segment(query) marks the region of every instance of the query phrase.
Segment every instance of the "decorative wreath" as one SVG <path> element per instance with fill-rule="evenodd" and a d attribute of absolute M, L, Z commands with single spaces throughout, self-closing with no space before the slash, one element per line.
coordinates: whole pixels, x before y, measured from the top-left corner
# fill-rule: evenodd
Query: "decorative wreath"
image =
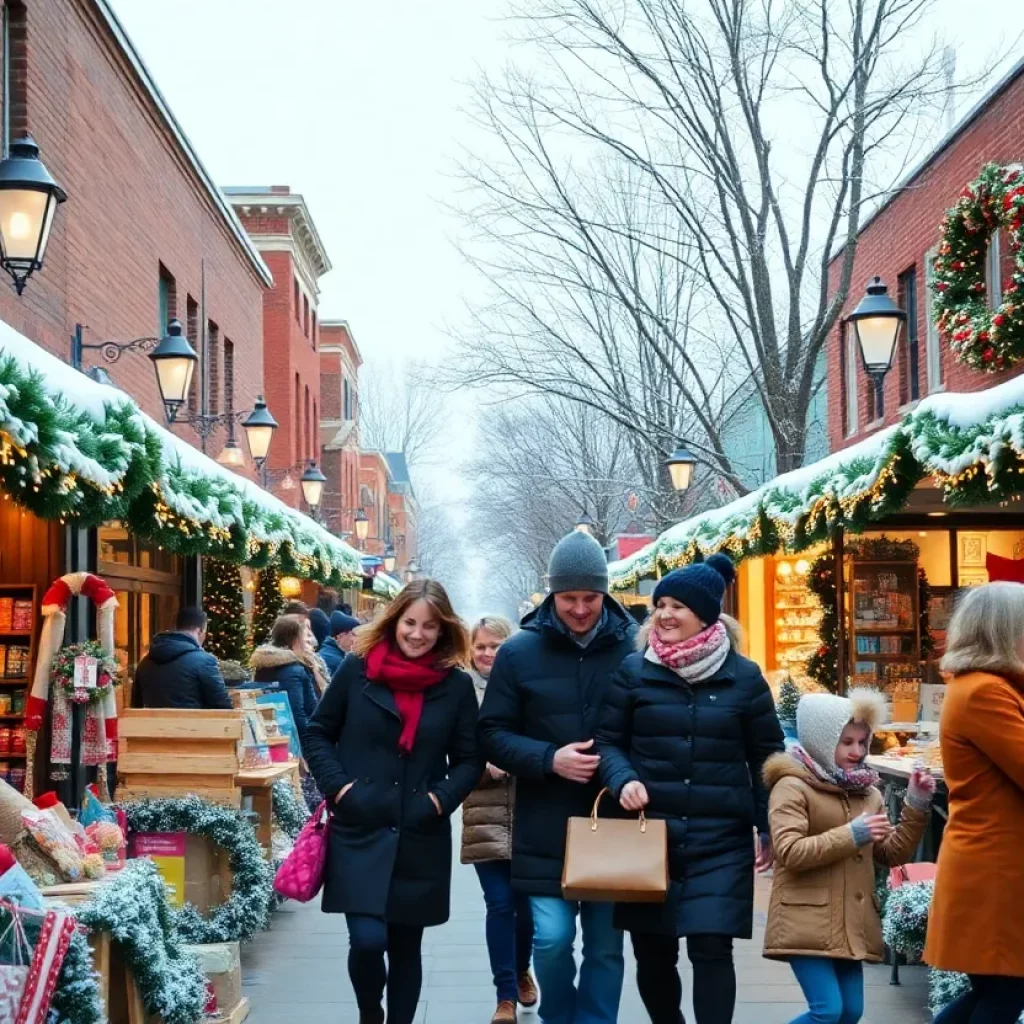
<path fill-rule="evenodd" d="M 948 211 L 942 224 L 942 238 L 935 261 L 934 312 L 940 333 L 960 363 L 989 372 L 1003 371 L 1024 357 L 1024 168 L 987 164 L 976 179 L 962 190 L 955 206 Z M 988 306 L 985 267 L 990 237 L 997 229 L 1008 232 L 1015 262 L 1012 277 L 1003 290 L 1001 306 L 994 310 Z"/>
<path fill-rule="evenodd" d="M 188 944 L 205 944 L 248 940 L 267 926 L 272 889 L 272 880 L 270 867 L 256 838 L 253 827 L 234 810 L 207 802 L 194 796 L 162 800 L 146 800 L 123 805 L 131 832 L 184 832 L 205 837 L 228 852 L 230 867 L 233 875 L 232 892 L 227 902 L 211 910 L 209 917 L 203 917 L 195 907 L 186 903 L 177 916 L 178 932 Z"/>
<path fill-rule="evenodd" d="M 118 682 L 120 667 L 116 659 L 96 641 L 87 641 L 62 648 L 55 657 L 51 671 L 51 682 L 58 685 L 70 701 L 79 704 L 92 704 L 102 702 L 106 697 L 106 691 Z M 96 686 L 92 688 L 76 688 L 74 679 L 75 675 L 75 662 L 78 657 L 86 657 L 95 659 L 97 664 Z"/>

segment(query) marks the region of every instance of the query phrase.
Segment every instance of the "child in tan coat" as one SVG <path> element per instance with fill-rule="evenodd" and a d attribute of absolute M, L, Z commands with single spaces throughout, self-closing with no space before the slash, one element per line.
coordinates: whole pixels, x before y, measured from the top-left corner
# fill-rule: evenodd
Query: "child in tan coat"
<path fill-rule="evenodd" d="M 892 867 L 910 861 L 923 835 L 936 781 L 925 772 L 915 771 L 911 777 L 900 823 L 893 828 L 886 815 L 876 773 L 864 765 L 874 727 L 880 722 L 884 701 L 877 691 L 855 690 L 847 697 L 812 693 L 801 698 L 797 713 L 798 742 L 766 763 L 763 776 L 770 791 L 769 820 L 775 855 L 774 877 L 765 942 L 764 956 L 789 962 L 808 1002 L 809 1011 L 791 1024 L 856 1024 L 864 1013 L 862 961 L 879 962 L 883 953 L 881 924 L 874 894 L 875 861 Z"/>

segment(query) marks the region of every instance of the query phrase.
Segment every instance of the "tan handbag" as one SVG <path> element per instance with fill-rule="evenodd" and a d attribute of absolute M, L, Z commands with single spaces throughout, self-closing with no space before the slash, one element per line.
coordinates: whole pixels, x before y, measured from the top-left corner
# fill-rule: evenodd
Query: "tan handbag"
<path fill-rule="evenodd" d="M 590 818 L 570 817 L 567 824 L 567 838 L 562 880 L 563 898 L 570 900 L 610 902 L 659 903 L 666 899 L 668 884 L 668 851 L 666 822 L 661 819 L 648 820 L 641 810 L 638 821 L 609 818 L 598 821 L 598 807 L 602 797 L 611 792 L 605 788 L 597 795 Z"/>

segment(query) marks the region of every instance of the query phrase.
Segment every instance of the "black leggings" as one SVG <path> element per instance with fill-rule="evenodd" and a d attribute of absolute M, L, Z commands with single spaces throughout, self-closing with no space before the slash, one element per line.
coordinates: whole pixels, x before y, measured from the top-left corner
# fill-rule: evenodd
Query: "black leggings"
<path fill-rule="evenodd" d="M 1024 1009 L 1024 978 L 970 975 L 971 989 L 935 1016 L 935 1024 L 1015 1024 Z"/>
<path fill-rule="evenodd" d="M 346 918 L 350 941 L 348 968 L 361 1017 L 369 1021 L 383 1020 L 381 1009 L 386 986 L 388 1024 L 413 1024 L 422 985 L 421 945 L 423 932 L 421 928 L 386 923 L 382 918 L 367 915 L 347 914 Z M 385 952 L 388 957 L 385 969 Z"/>
<path fill-rule="evenodd" d="M 716 935 L 697 935 L 686 938 L 687 952 L 693 971 L 693 998 L 696 1024 L 731 1024 L 736 1000 L 736 981 L 733 960 L 733 941 L 731 937 Z M 686 1024 L 681 1008 L 682 986 L 677 967 L 679 955 L 679 938 L 632 932 L 630 936 L 637 964 L 637 982 L 641 997 L 653 1024 Z"/>

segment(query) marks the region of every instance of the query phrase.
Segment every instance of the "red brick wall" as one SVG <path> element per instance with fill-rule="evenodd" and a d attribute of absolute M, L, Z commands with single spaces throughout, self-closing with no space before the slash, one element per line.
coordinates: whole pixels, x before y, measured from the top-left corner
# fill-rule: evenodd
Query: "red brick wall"
<path fill-rule="evenodd" d="M 201 268 L 205 260 L 206 315 L 235 346 L 235 409 L 250 408 L 262 386 L 262 283 L 166 127 L 90 0 L 27 0 L 26 120 L 48 168 L 70 196 L 57 214 L 42 271 L 34 274 L 20 300 L 5 281 L 0 286 L 0 318 L 63 359 L 68 357 L 69 339 L 76 323 L 88 325 L 84 341 L 125 340 L 158 333 L 158 267 L 161 262 L 175 277 L 180 317 L 184 314 L 185 295 L 201 296 Z M 154 371 L 144 352 L 125 353 L 116 365 L 104 364 L 98 352 L 86 352 L 86 365 L 100 365 L 155 418 L 163 420 Z M 219 451 L 225 436 L 221 431 L 208 442 L 211 455 Z M 188 428 L 178 428 L 181 436 L 198 445 L 197 435 Z"/>
<path fill-rule="evenodd" d="M 314 404 L 319 412 L 321 406 L 319 355 L 295 314 L 294 301 L 295 272 L 291 255 L 286 252 L 265 252 L 264 257 L 274 277 L 274 286 L 263 295 L 263 372 L 267 403 L 279 424 L 268 462 L 271 471 L 284 469 L 311 458 L 319 459 L 319 425 L 314 423 L 307 431 L 306 390 L 309 389 L 311 415 Z M 283 500 L 297 508 L 301 503 L 301 490 L 283 491 L 274 491 Z M 255 230 L 249 217 L 242 217 L 247 229 Z"/>
<path fill-rule="evenodd" d="M 1024 160 L 1024 72 L 1001 92 L 862 232 L 857 249 L 851 287 L 851 297 L 843 313 L 844 318 L 862 298 L 867 281 L 877 273 L 888 285 L 890 297 L 897 298 L 897 277 L 915 266 L 917 281 L 920 396 L 924 398 L 928 390 L 925 350 L 926 318 L 931 316 L 932 297 L 926 290 L 925 254 L 937 245 L 942 217 L 964 187 L 987 162 L 1010 163 Z M 882 424 L 868 424 L 868 394 L 871 387 L 859 362 L 846 370 L 856 372 L 859 401 L 857 434 L 847 437 L 843 428 L 844 391 L 839 356 L 841 329 L 838 325 L 829 341 L 827 377 L 830 445 L 833 450 L 852 444 Z M 961 392 L 984 390 L 1022 372 L 1024 365 L 1001 374 L 984 374 L 958 364 L 940 341 L 944 389 Z M 899 420 L 901 366 L 895 361 L 885 381 L 885 425 Z M 840 259 L 830 266 L 830 280 L 834 284 L 840 268 Z"/>

